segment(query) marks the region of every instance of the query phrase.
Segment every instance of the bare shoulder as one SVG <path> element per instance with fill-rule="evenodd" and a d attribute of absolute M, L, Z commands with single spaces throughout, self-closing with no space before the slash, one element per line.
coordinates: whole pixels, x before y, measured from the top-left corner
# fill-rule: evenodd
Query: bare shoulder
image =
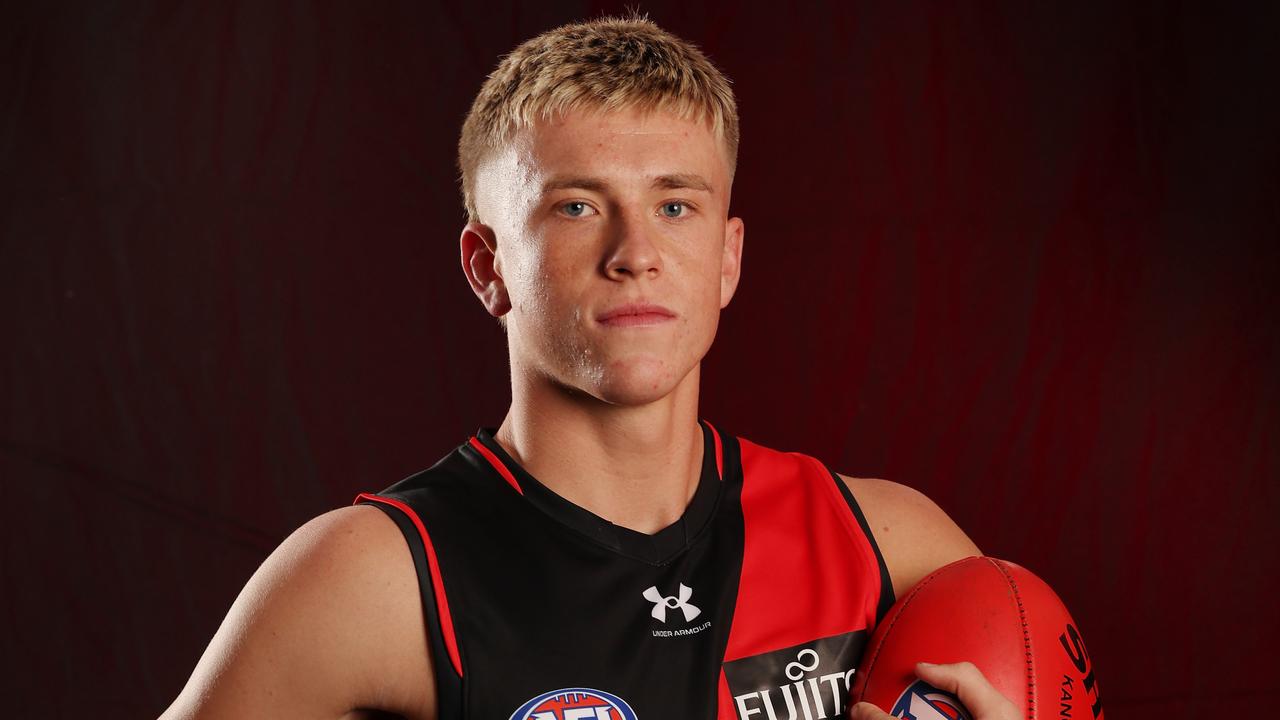
<path fill-rule="evenodd" d="M 860 506 L 888 567 L 894 589 L 895 597 L 899 597 L 932 571 L 956 560 L 981 554 L 976 545 L 936 503 L 919 491 L 902 484 L 882 479 L 841 476 Z"/>
<path fill-rule="evenodd" d="M 412 557 L 398 527 L 384 512 L 373 506 L 352 506 L 328 512 L 309 521 L 284 540 L 255 572 L 233 604 L 183 690 L 162 719 L 264 718 L 277 717 L 358 718 L 378 709 L 411 718 L 434 717 L 434 692 L 420 597 Z"/>

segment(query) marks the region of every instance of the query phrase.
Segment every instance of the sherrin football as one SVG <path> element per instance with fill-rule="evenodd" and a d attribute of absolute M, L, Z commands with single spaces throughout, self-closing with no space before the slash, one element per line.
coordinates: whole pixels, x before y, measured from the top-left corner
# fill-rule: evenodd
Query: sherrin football
<path fill-rule="evenodd" d="M 916 677 L 915 664 L 920 661 L 936 663 L 970 662 L 1030 720 L 1104 720 L 1098 685 L 1082 635 L 1061 600 L 1045 582 L 1023 567 L 991 557 L 971 557 L 937 569 L 898 600 L 874 631 L 857 672 L 852 690 L 853 700 L 871 702 L 897 717 L 919 720 L 967 720 L 972 717 L 957 699 Z"/>

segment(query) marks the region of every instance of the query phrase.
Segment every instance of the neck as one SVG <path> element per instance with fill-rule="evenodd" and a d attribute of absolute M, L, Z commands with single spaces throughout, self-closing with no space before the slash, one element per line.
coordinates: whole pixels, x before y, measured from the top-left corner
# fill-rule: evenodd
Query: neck
<path fill-rule="evenodd" d="M 512 405 L 495 437 L 515 460 L 557 495 L 619 526 L 652 535 L 681 517 L 699 483 L 703 452 L 703 435 L 696 418 L 700 368 L 696 365 L 668 395 L 644 405 L 627 406 L 608 403 L 512 366 Z"/>

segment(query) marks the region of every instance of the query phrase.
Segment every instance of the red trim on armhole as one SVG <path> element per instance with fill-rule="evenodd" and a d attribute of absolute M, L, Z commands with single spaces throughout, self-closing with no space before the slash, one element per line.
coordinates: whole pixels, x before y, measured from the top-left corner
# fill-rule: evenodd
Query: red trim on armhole
<path fill-rule="evenodd" d="M 472 436 L 469 441 L 470 445 L 485 458 L 506 481 L 515 490 L 523 496 L 523 492 L 514 476 L 495 454 L 490 450 L 476 437 Z"/>
<path fill-rule="evenodd" d="M 358 504 L 363 500 L 378 502 L 395 507 L 405 513 L 415 525 L 423 542 L 427 559 L 444 641 L 450 662 L 460 678 L 462 671 L 459 650 L 436 553 L 433 545 L 423 523 L 417 513 L 408 505 L 398 500 L 367 493 L 360 493 L 352 504 Z"/>

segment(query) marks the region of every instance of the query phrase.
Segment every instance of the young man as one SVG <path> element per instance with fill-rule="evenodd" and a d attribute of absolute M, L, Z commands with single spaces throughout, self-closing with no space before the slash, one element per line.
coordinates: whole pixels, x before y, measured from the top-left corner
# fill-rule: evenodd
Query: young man
<path fill-rule="evenodd" d="M 485 83 L 464 126 L 459 151 L 468 221 L 460 240 L 462 267 L 478 299 L 507 329 L 512 377 L 511 410 L 498 428 L 481 430 L 430 469 L 309 522 L 281 545 L 250 580 L 166 718 L 357 718 L 389 713 L 409 718 L 819 718 L 846 714 L 849 681 L 868 633 L 895 597 L 934 569 L 979 551 L 943 512 L 918 492 L 887 481 L 838 476 L 812 457 L 772 450 L 726 433 L 697 417 L 700 364 L 739 282 L 744 243 L 743 220 L 727 217 L 739 134 L 735 103 L 727 81 L 698 50 L 639 18 L 572 24 L 530 40 L 507 57 Z M 958 693 L 980 720 L 1003 720 L 1017 713 L 969 664 L 921 667 L 922 678 Z M 864 703 L 852 713 L 867 720 L 885 715 Z"/>

